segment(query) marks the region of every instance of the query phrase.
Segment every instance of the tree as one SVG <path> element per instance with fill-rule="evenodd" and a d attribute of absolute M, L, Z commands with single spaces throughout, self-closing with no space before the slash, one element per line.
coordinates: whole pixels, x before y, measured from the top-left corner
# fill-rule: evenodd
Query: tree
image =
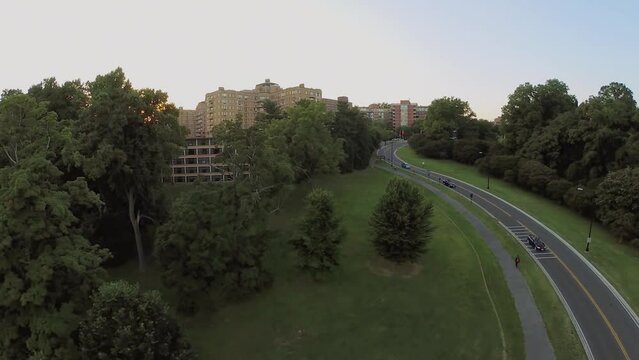
<path fill-rule="evenodd" d="M 271 280 L 270 274 L 263 268 L 262 259 L 269 236 L 266 226 L 266 214 L 261 203 L 255 197 L 250 188 L 241 182 L 234 181 L 226 184 L 196 184 L 192 190 L 178 198 L 171 209 L 168 221 L 157 229 L 155 244 L 155 255 L 162 271 L 162 281 L 168 287 L 176 290 L 180 299 L 179 310 L 188 313 L 196 312 L 196 298 L 208 294 L 214 287 L 231 296 L 241 296 L 258 290 L 269 284 Z"/>
<path fill-rule="evenodd" d="M 295 180 L 299 182 L 307 179 L 316 174 L 336 173 L 339 169 L 339 164 L 344 157 L 341 140 L 332 137 L 329 129 L 331 125 L 331 117 L 325 110 L 324 104 L 319 102 L 301 101 L 295 106 L 289 109 L 287 118 L 272 121 L 267 130 L 269 145 L 278 152 L 287 153 L 294 168 Z"/>
<path fill-rule="evenodd" d="M 134 234 L 140 270 L 144 270 L 144 250 L 142 240 L 141 226 L 142 219 L 149 219 L 153 215 L 161 214 L 163 206 L 160 198 L 163 174 L 167 173 L 170 160 L 180 150 L 184 143 L 183 133 L 177 122 L 178 112 L 173 104 L 168 103 L 167 95 L 163 92 L 149 89 L 135 90 L 125 76 L 120 68 L 110 73 L 99 77 L 88 85 L 91 101 L 89 107 L 82 113 L 77 135 L 84 137 L 82 152 L 84 156 L 83 167 L 93 189 L 103 197 L 108 212 L 127 214 Z"/>
<path fill-rule="evenodd" d="M 292 238 L 291 243 L 298 254 L 300 261 L 300 268 L 311 273 L 315 277 L 323 273 L 329 272 L 333 267 L 338 265 L 338 245 L 343 240 L 345 233 L 340 224 L 340 220 L 336 215 L 334 198 L 330 192 L 317 187 L 306 196 L 306 200 L 305 213 L 299 225 L 298 233 Z"/>
<path fill-rule="evenodd" d="M 132 285 L 123 281 L 117 281 L 102 285 L 92 298 L 92 305 L 80 327 L 79 340 L 82 359 L 125 359 L 186 360 L 195 358 L 194 354 L 176 322 L 169 314 L 167 305 L 163 302 L 158 291 L 152 291 L 141 293 L 137 284 Z"/>
<path fill-rule="evenodd" d="M 88 106 L 89 100 L 86 87 L 78 80 L 68 81 L 61 85 L 58 84 L 55 78 L 47 78 L 40 83 L 29 88 L 28 94 L 41 102 L 46 102 L 48 110 L 55 112 L 60 120 L 75 120 L 79 119 L 80 113 Z"/>
<path fill-rule="evenodd" d="M 424 118 L 420 123 L 419 126 L 428 137 L 433 139 L 466 138 L 472 137 L 469 131 L 471 122 L 476 122 L 475 115 L 467 102 L 457 98 L 451 97 L 443 97 L 432 101 Z M 478 137 L 476 133 L 473 137 Z"/>
<path fill-rule="evenodd" d="M 569 89 L 565 83 L 555 79 L 550 79 L 544 84 L 534 85 L 527 83 L 518 86 L 513 93 L 509 95 L 507 104 L 502 109 L 501 124 L 505 145 L 513 154 L 524 148 L 526 143 L 530 140 L 534 132 L 538 131 L 562 113 L 576 109 L 577 105 L 577 100 L 575 96 L 568 93 Z"/>
<path fill-rule="evenodd" d="M 556 172 L 539 162 L 534 160 L 521 160 L 518 167 L 518 171 L 517 182 L 521 185 L 537 193 L 544 194 L 548 184 L 552 181 L 556 179 Z"/>
<path fill-rule="evenodd" d="M 240 119 L 232 121 L 226 121 L 213 128 L 213 136 L 218 144 L 222 146 L 224 150 L 219 156 L 220 162 L 224 164 L 223 168 L 231 173 L 235 181 L 243 182 L 252 189 L 257 199 L 272 211 L 277 211 L 282 199 L 293 180 L 294 175 L 292 165 L 286 153 L 278 152 L 268 141 L 267 129 L 269 124 L 265 122 L 258 122 L 254 127 L 244 128 Z"/>
<path fill-rule="evenodd" d="M 62 174 L 45 156 L 43 151 L 28 157 L 18 157 L 18 163 L 0 170 L 0 254 L 0 330 L 1 335 L 0 358 L 9 359 L 43 358 L 50 359 L 67 359 L 75 357 L 76 351 L 74 340 L 78 324 L 88 305 L 89 294 L 99 285 L 106 274 L 100 265 L 108 256 L 107 252 L 89 244 L 88 240 L 82 236 L 78 227 L 77 216 L 70 210 L 74 204 L 92 205 L 96 206 L 100 203 L 97 195 L 89 191 L 86 183 L 82 178 L 71 181 L 62 181 Z"/>
<path fill-rule="evenodd" d="M 599 185 L 596 192 L 597 215 L 600 220 L 611 229 L 611 230 L 620 240 L 628 242 L 639 247 L 639 168 L 627 168 L 625 169 L 616 171 L 609 173 Z"/>
<path fill-rule="evenodd" d="M 342 173 L 348 173 L 355 169 L 359 170 L 364 169 L 369 165 L 371 155 L 376 147 L 371 132 L 370 123 L 370 119 L 356 108 L 350 107 L 344 102 L 338 102 L 337 109 L 331 131 L 333 137 L 339 139 L 343 139 L 343 148 L 345 156 L 340 163 L 340 169 Z"/>
<path fill-rule="evenodd" d="M 417 260 L 419 256 L 426 251 L 426 246 L 431 237 L 433 229 L 431 222 L 433 212 L 432 203 L 427 203 L 419 189 L 408 181 L 403 179 L 392 179 L 388 185 L 384 194 L 375 208 L 370 221 L 373 231 L 373 244 L 378 254 L 388 260 L 398 263 Z"/>

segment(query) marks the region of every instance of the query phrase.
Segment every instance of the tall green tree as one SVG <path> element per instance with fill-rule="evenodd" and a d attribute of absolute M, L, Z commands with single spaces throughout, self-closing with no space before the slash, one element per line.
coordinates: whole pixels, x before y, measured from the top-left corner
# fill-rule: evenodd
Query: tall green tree
<path fill-rule="evenodd" d="M 89 294 L 99 285 L 106 274 L 100 266 L 109 253 L 91 245 L 80 233 L 77 216 L 69 209 L 75 204 L 99 206 L 99 197 L 90 191 L 83 179 L 64 181 L 61 172 L 40 152 L 28 157 L 17 157 L 18 163 L 0 170 L 0 254 L 0 358 L 7 359 L 45 358 L 50 359 L 67 359 L 76 357 L 76 349 L 74 340 L 78 324 L 88 306 Z"/>
<path fill-rule="evenodd" d="M 369 164 L 371 155 L 377 144 L 373 142 L 374 139 L 372 135 L 371 128 L 370 119 L 356 108 L 351 107 L 345 102 L 338 102 L 335 118 L 331 127 L 331 131 L 333 138 L 343 139 L 343 148 L 345 156 L 340 163 L 340 169 L 343 174 L 351 171 L 365 169 Z"/>
<path fill-rule="evenodd" d="M 426 250 L 426 246 L 432 235 L 433 227 L 431 222 L 433 211 L 432 204 L 426 201 L 423 195 L 418 188 L 407 180 L 401 179 L 393 179 L 389 183 L 384 194 L 379 201 L 373 212 L 370 222 L 373 232 L 372 242 L 379 255 L 388 260 L 398 263 L 411 262 L 417 260 Z"/>
<path fill-rule="evenodd" d="M 140 270 L 144 271 L 145 263 L 141 227 L 141 220 L 162 212 L 161 192 L 162 178 L 168 171 L 168 165 L 172 157 L 179 152 L 184 143 L 184 137 L 181 129 L 177 122 L 178 112 L 174 105 L 168 102 L 167 94 L 160 91 L 149 89 L 135 90 L 122 72 L 119 68 L 112 72 L 98 77 L 88 84 L 91 101 L 87 109 L 82 112 L 77 134 L 84 137 L 82 152 L 84 156 L 83 169 L 91 181 L 91 187 L 103 197 L 108 211 L 114 213 L 127 213 L 134 234 Z"/>
<path fill-rule="evenodd" d="M 335 210 L 335 202 L 331 193 L 317 187 L 306 196 L 305 212 L 299 226 L 298 232 L 291 240 L 291 244 L 298 254 L 301 269 L 310 273 L 315 277 L 330 271 L 334 267 L 338 265 L 338 246 L 343 239 L 345 234 Z"/>
<path fill-rule="evenodd" d="M 287 154 L 276 150 L 268 140 L 267 128 L 269 123 L 260 121 L 253 127 L 243 128 L 241 118 L 233 121 L 225 121 L 213 129 L 213 136 L 216 142 L 223 147 L 222 153 L 218 155 L 219 163 L 224 164 L 223 169 L 231 174 L 234 180 L 242 183 L 253 191 L 257 200 L 272 211 L 276 211 L 279 207 L 281 201 L 287 192 L 294 176 L 292 164 Z"/>
<path fill-rule="evenodd" d="M 230 296 L 242 296 L 258 290 L 269 284 L 271 280 L 270 274 L 263 268 L 262 259 L 270 235 L 266 226 L 266 213 L 262 204 L 254 195 L 253 191 L 245 183 L 233 181 L 225 184 L 199 184 L 176 200 L 171 210 L 168 221 L 159 228 L 156 235 L 155 252 L 157 260 L 162 270 L 162 280 L 166 286 L 176 290 L 180 299 L 179 310 L 188 313 L 193 313 L 196 309 L 196 299 L 208 294 L 214 288 Z"/>
<path fill-rule="evenodd" d="M 79 119 L 80 113 L 88 106 L 89 100 L 88 92 L 84 84 L 79 80 L 68 81 L 60 85 L 55 78 L 47 78 L 40 83 L 29 88 L 28 94 L 41 102 L 46 102 L 48 110 L 55 112 L 60 120 L 75 120 Z"/>
<path fill-rule="evenodd" d="M 596 194 L 596 203 L 598 207 L 597 213 L 598 217 L 620 240 L 628 242 L 639 247 L 639 168 L 627 168 L 609 173 L 599 185 Z"/>
<path fill-rule="evenodd" d="M 502 109 L 502 133 L 506 147 L 513 153 L 523 148 L 534 133 L 547 125 L 560 114 L 577 109 L 577 100 L 575 96 L 568 93 L 569 89 L 566 84 L 556 79 L 551 79 L 544 84 L 534 85 L 527 83 L 518 86 L 513 93 L 509 95 L 508 102 Z"/>
<path fill-rule="evenodd" d="M 267 130 L 269 145 L 278 152 L 287 154 L 294 167 L 295 180 L 299 182 L 307 179 L 316 174 L 335 173 L 339 171 L 339 164 L 344 157 L 341 140 L 332 138 L 330 131 L 332 124 L 331 116 L 326 111 L 323 103 L 303 101 L 288 110 L 288 118 L 272 121 Z"/>
<path fill-rule="evenodd" d="M 430 138 L 436 139 L 461 138 L 477 137 L 476 130 L 470 135 L 470 126 L 471 121 L 476 121 L 475 114 L 472 110 L 467 102 L 457 98 L 451 97 L 443 97 L 432 101 L 424 118 L 419 125 L 422 131 Z"/>
<path fill-rule="evenodd" d="M 132 285 L 123 281 L 117 281 L 102 285 L 92 298 L 92 303 L 86 318 L 81 324 L 79 334 L 79 340 L 82 359 L 125 359 L 186 360 L 195 359 L 195 355 L 176 322 L 169 314 L 168 308 L 157 291 L 140 292 L 138 285 Z"/>

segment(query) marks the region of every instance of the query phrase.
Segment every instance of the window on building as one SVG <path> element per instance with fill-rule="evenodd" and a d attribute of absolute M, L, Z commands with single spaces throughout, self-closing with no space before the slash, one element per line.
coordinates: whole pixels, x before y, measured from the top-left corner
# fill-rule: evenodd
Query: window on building
<path fill-rule="evenodd" d="M 183 167 L 175 167 L 177 168 L 173 168 L 173 173 L 176 174 L 184 174 L 185 172 Z"/>
<path fill-rule="evenodd" d="M 210 162 L 209 158 L 198 158 L 198 164 L 209 164 Z"/>
<path fill-rule="evenodd" d="M 197 168 L 195 167 L 190 167 L 186 168 L 186 173 L 189 174 L 196 174 L 197 172 Z"/>
<path fill-rule="evenodd" d="M 187 140 L 187 146 L 195 146 L 195 140 L 193 139 L 189 139 L 191 140 Z"/>
<path fill-rule="evenodd" d="M 197 162 L 195 158 L 187 158 L 186 160 L 185 158 L 185 163 L 189 165 L 196 164 Z"/>
<path fill-rule="evenodd" d="M 210 173 L 210 167 L 199 167 L 198 170 L 199 173 Z"/>
<path fill-rule="evenodd" d="M 196 149 L 187 149 L 187 155 L 196 155 Z M 192 146 L 194 146 L 193 144 Z"/>

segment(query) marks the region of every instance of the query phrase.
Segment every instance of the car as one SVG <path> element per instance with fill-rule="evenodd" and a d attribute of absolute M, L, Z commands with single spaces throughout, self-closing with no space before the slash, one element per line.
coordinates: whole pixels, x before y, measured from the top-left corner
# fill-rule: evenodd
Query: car
<path fill-rule="evenodd" d="M 456 188 L 456 184 L 452 182 L 451 183 L 450 181 L 448 186 L 453 189 Z"/>
<path fill-rule="evenodd" d="M 442 181 L 443 185 L 444 185 L 448 187 L 450 185 L 450 181 L 449 183 L 448 179 L 445 179 Z"/>
<path fill-rule="evenodd" d="M 536 237 L 534 234 L 528 234 L 527 238 L 528 242 L 528 245 L 532 248 L 534 248 L 535 247 Z"/>
<path fill-rule="evenodd" d="M 402 163 L 401 166 L 402 168 L 407 169 L 411 169 L 411 166 L 410 165 L 406 163 Z"/>
<path fill-rule="evenodd" d="M 537 241 L 535 244 L 535 249 L 540 252 L 542 252 L 546 251 L 546 244 L 538 238 L 537 237 Z"/>

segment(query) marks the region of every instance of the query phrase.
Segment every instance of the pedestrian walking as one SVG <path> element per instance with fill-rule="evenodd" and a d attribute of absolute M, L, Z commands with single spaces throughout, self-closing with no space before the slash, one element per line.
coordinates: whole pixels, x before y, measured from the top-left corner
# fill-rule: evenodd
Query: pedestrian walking
<path fill-rule="evenodd" d="M 517 269 L 519 267 L 519 263 L 521 262 L 519 255 L 518 254 L 515 258 L 515 263 Z"/>
<path fill-rule="evenodd" d="M 473 195 L 472 191 L 469 195 L 471 203 L 473 200 Z"/>

